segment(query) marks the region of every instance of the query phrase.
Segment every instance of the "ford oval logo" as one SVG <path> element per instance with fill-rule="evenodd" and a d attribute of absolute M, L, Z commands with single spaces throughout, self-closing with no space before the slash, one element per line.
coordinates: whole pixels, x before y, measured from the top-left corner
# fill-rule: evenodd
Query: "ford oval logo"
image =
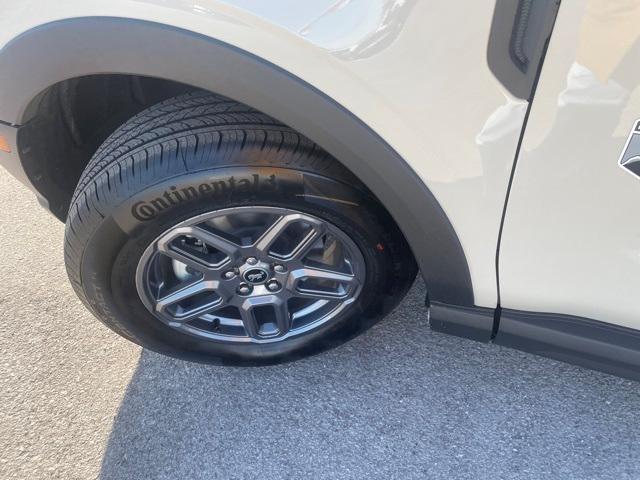
<path fill-rule="evenodd" d="M 264 270 L 260 268 L 254 268 L 246 271 L 243 276 L 246 281 L 251 284 L 260 284 L 265 282 L 268 278 L 268 273 Z"/>

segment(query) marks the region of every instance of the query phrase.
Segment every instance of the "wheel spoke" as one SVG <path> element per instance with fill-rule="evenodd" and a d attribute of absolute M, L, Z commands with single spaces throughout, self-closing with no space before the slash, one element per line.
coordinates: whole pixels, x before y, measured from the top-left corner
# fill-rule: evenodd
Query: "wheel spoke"
<path fill-rule="evenodd" d="M 185 286 L 166 295 L 157 300 L 156 307 L 158 311 L 163 310 L 167 307 L 176 303 L 187 299 L 201 292 L 206 290 L 205 282 L 200 281 Z"/>
<path fill-rule="evenodd" d="M 292 253 L 292 257 L 299 260 L 303 259 L 309 250 L 322 235 L 324 235 L 326 229 L 323 224 L 320 223 L 312 226 L 312 230 L 299 244 Z"/>
<path fill-rule="evenodd" d="M 336 300 L 348 297 L 358 288 L 359 284 L 357 278 L 353 275 L 332 271 L 309 267 L 305 267 L 291 271 L 288 287 L 296 297 Z M 324 282 L 325 288 L 314 288 L 313 285 L 322 285 Z M 309 285 L 302 285 L 306 280 Z"/>
<path fill-rule="evenodd" d="M 211 311 L 219 308 L 224 304 L 224 299 L 213 291 L 218 282 L 210 282 L 198 281 L 176 290 L 157 300 L 155 307 L 157 312 L 170 316 L 173 321 L 186 322 Z M 188 304 L 189 300 L 195 297 L 210 294 L 191 305 Z M 172 313 L 172 306 L 174 310 Z"/>
<path fill-rule="evenodd" d="M 197 271 L 202 272 L 208 268 L 206 266 L 180 251 L 169 247 L 169 243 L 164 243 L 158 242 L 158 250 L 163 254 L 173 259 L 186 265 L 190 268 Z"/>
<path fill-rule="evenodd" d="M 160 252 L 199 271 L 208 270 L 217 270 L 228 263 L 237 260 L 240 255 L 240 246 L 215 234 L 196 226 L 188 226 L 174 229 L 170 234 L 158 240 L 157 247 Z M 201 257 L 199 254 L 192 254 L 186 249 L 173 245 L 176 239 L 185 237 L 190 237 L 203 243 L 204 245 L 222 253 L 222 259 L 218 258 L 215 264 L 209 261 L 205 255 Z"/>
<path fill-rule="evenodd" d="M 288 215 L 279 217 L 255 243 L 255 248 L 260 252 L 267 255 L 271 247 L 280 236 L 286 229 L 290 225 L 297 220 L 296 215 Z"/>
<path fill-rule="evenodd" d="M 291 328 L 291 318 L 290 313 L 288 307 L 287 301 L 282 301 L 274 305 L 274 309 L 276 322 L 279 331 L 279 335 L 281 336 L 287 333 Z"/>
<path fill-rule="evenodd" d="M 190 227 L 191 235 L 205 243 L 224 253 L 232 260 L 239 258 L 240 254 L 240 246 L 218 235 L 198 227 Z"/>
<path fill-rule="evenodd" d="M 274 295 L 266 295 L 247 299 L 239 308 L 244 327 L 248 336 L 258 339 L 272 337 L 278 337 L 286 334 L 291 329 L 291 319 L 286 300 L 284 300 Z"/>
<path fill-rule="evenodd" d="M 297 214 L 292 214 L 279 217 L 265 233 L 256 241 L 255 246 L 256 250 L 264 255 L 268 255 L 273 245 L 287 229 L 292 224 L 303 221 L 310 224 L 309 219 Z M 311 223 L 312 230 L 305 235 L 286 257 L 299 257 L 301 252 L 318 238 L 324 230 L 323 222 L 318 222 Z"/>
<path fill-rule="evenodd" d="M 254 315 L 254 310 L 246 301 L 239 309 L 241 318 L 246 332 L 249 337 L 254 338 L 259 338 L 258 331 L 258 324 L 256 319 Z"/>

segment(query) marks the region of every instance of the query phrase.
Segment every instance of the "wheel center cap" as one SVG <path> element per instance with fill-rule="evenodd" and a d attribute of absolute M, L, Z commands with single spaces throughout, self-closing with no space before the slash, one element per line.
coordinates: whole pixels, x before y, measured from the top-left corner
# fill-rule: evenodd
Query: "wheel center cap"
<path fill-rule="evenodd" d="M 252 268 L 243 273 L 243 277 L 246 282 L 255 285 L 263 283 L 270 277 L 267 271 L 261 268 Z"/>

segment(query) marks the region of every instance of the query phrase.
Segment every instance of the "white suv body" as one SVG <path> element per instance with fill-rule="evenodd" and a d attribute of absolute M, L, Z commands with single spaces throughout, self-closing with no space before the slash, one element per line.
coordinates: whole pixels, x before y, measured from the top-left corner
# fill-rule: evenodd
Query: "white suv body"
<path fill-rule="evenodd" d="M 467 2 L 404 0 L 339 0 L 254 2 L 245 0 L 130 0 L 45 2 L 4 0 L 0 31 L 0 132 L 7 144 L 0 161 L 14 175 L 29 186 L 58 217 L 65 219 L 73 191 L 48 179 L 50 170 L 67 168 L 64 158 L 32 153 L 33 143 L 45 150 L 57 141 L 55 129 L 38 136 L 42 99 L 54 85 L 90 76 L 131 75 L 177 82 L 228 97 L 271 116 L 318 144 L 349 170 L 376 196 L 403 233 L 426 282 L 433 329 L 485 341 L 492 341 L 636 378 L 640 361 L 640 304 L 637 293 L 640 276 L 640 224 L 636 219 L 640 180 L 632 161 L 640 152 L 632 140 L 640 110 L 632 61 L 637 57 L 640 2 L 634 0 L 561 2 L 554 0 L 483 0 Z M 90 159 L 74 152 L 75 171 Z M 67 122 L 81 122 L 83 118 L 62 112 Z"/>

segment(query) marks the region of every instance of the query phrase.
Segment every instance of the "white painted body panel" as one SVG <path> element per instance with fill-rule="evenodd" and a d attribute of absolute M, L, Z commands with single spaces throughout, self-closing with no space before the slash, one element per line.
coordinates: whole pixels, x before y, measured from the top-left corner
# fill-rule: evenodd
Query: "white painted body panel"
<path fill-rule="evenodd" d="M 574 1 L 562 3 L 525 134 L 508 206 L 499 264 L 502 306 L 506 308 L 542 312 L 560 313 L 591 318 L 632 328 L 640 329 L 640 223 L 638 219 L 640 180 L 618 166 L 618 160 L 631 130 L 640 114 L 638 55 L 629 52 L 638 47 L 640 11 L 640 1 Z"/>
<path fill-rule="evenodd" d="M 494 307 L 497 303 L 495 255 L 499 227 L 509 175 L 527 103 L 512 98 L 489 70 L 486 59 L 487 43 L 495 1 L 480 0 L 452 5 L 451 1 L 373 0 L 276 0 L 265 2 L 242 0 L 215 1 L 211 0 L 61 0 L 54 2 L 22 0 L 0 2 L 3 12 L 0 22 L 0 46 L 30 28 L 61 19 L 91 16 L 116 16 L 159 22 L 203 34 L 236 46 L 272 62 L 316 87 L 361 119 L 390 144 L 410 165 L 438 199 L 459 237 L 469 265 L 477 306 Z"/>

